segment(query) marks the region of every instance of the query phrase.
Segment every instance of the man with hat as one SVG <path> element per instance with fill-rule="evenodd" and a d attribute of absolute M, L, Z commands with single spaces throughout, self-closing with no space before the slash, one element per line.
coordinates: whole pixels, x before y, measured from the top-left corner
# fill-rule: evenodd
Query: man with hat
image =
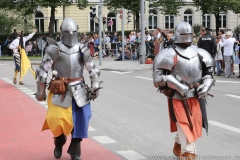
<path fill-rule="evenodd" d="M 209 52 L 209 54 L 213 57 L 215 57 L 217 47 L 216 40 L 210 33 L 212 30 L 209 28 L 205 28 L 205 35 L 204 35 L 200 37 L 198 42 L 197 45 L 200 48 L 204 49 Z"/>
<path fill-rule="evenodd" d="M 228 78 L 232 77 L 232 69 L 231 65 L 233 64 L 233 50 L 234 44 L 236 41 L 236 39 L 231 37 L 233 36 L 231 35 L 233 35 L 231 31 L 227 31 L 225 35 L 226 39 L 221 45 L 221 47 L 224 47 L 224 51 L 223 56 L 224 56 L 225 72 L 225 77 Z"/>

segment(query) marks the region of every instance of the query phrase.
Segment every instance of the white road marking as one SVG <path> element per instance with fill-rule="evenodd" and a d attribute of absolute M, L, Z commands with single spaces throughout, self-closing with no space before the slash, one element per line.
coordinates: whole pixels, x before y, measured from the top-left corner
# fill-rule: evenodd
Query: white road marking
<path fill-rule="evenodd" d="M 117 151 L 117 153 L 129 160 L 141 160 L 139 159 L 143 160 L 141 159 L 147 159 L 147 158 L 136 152 L 132 150 L 129 150 L 125 151 Z"/>
<path fill-rule="evenodd" d="M 29 89 L 22 89 L 20 90 L 26 93 L 27 92 L 33 92 Z"/>
<path fill-rule="evenodd" d="M 116 143 L 117 143 L 117 142 L 109 137 L 105 136 L 93 136 L 95 137 L 91 137 L 100 143 L 103 144 Z"/>
<path fill-rule="evenodd" d="M 25 94 L 32 95 L 36 93 L 37 92 L 28 91 L 24 93 L 27 93 Z"/>
<path fill-rule="evenodd" d="M 44 108 L 48 109 L 48 106 L 47 105 L 43 105 Z"/>
<path fill-rule="evenodd" d="M 139 76 L 134 76 L 137 78 L 146 79 L 147 80 L 151 80 L 152 81 L 154 79 L 145 77 Z"/>
<path fill-rule="evenodd" d="M 224 81 L 216 80 L 216 82 L 221 83 L 230 83 L 228 84 L 233 83 L 237 83 L 235 84 L 240 83 L 239 81 Z M 152 80 L 150 81 L 154 80 L 151 78 L 139 76 L 134 76 L 137 78 L 145 79 L 148 80 Z"/>
<path fill-rule="evenodd" d="M 216 82 L 223 83 L 240 83 L 239 81 L 222 81 L 216 80 Z"/>
<path fill-rule="evenodd" d="M 35 95 L 29 95 L 30 97 L 35 98 Z"/>
<path fill-rule="evenodd" d="M 30 90 L 28 88 L 20 86 L 16 86 L 18 89 L 23 90 Z"/>
<path fill-rule="evenodd" d="M 38 102 L 43 105 L 47 105 L 47 102 L 43 101 Z"/>
<path fill-rule="evenodd" d="M 97 131 L 95 129 L 89 126 L 88 131 Z"/>
<path fill-rule="evenodd" d="M 240 99 L 240 96 L 233 95 L 229 94 L 224 94 L 227 96 Z"/>
<path fill-rule="evenodd" d="M 119 74 L 123 74 L 132 73 L 130 72 L 123 72 L 115 71 L 111 71 L 110 72 Z"/>
<path fill-rule="evenodd" d="M 209 120 L 208 123 L 215 126 L 225 129 L 235 132 L 240 133 L 240 129 L 238 128 L 237 128 L 224 124 L 211 120 Z"/>

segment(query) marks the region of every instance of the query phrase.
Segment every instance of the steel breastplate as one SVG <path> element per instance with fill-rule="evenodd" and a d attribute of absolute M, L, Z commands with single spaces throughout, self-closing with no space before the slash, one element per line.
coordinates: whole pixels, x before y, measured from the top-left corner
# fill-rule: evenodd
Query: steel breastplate
<path fill-rule="evenodd" d="M 186 58 L 178 54 L 177 55 L 177 62 L 172 70 L 172 75 L 181 82 L 188 85 L 197 83 L 201 81 L 202 75 L 202 67 L 200 61 L 200 60 L 196 51 L 194 50 L 191 51 L 193 52 L 188 54 L 191 54 L 191 58 Z"/>
<path fill-rule="evenodd" d="M 84 64 L 81 59 L 81 56 L 79 52 L 79 48 L 80 44 L 79 43 L 72 47 L 68 47 L 61 43 L 59 43 L 60 51 L 60 57 L 54 62 L 53 66 L 53 70 L 57 70 L 58 74 L 57 76 L 59 77 L 76 78 L 83 77 L 83 74 Z"/>

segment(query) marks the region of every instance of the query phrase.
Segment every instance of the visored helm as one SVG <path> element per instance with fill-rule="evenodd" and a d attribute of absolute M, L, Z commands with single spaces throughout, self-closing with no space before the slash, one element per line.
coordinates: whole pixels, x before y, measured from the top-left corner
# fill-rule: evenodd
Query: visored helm
<path fill-rule="evenodd" d="M 193 38 L 192 27 L 188 22 L 183 21 L 183 22 L 178 23 L 176 27 L 175 26 L 174 34 L 175 38 L 174 39 L 174 43 L 181 43 L 188 42 L 192 42 Z"/>
<path fill-rule="evenodd" d="M 74 46 L 77 42 L 78 44 L 78 29 L 79 29 L 77 25 L 73 19 L 69 18 L 65 18 L 62 23 L 60 27 L 61 37 L 61 39 L 65 45 L 70 46 Z"/>

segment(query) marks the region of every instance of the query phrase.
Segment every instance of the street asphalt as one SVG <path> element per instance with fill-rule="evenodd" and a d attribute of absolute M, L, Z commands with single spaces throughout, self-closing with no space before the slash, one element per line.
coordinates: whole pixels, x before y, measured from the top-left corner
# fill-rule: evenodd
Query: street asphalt
<path fill-rule="evenodd" d="M 99 143 L 104 147 L 113 152 L 126 159 L 138 160 L 143 159 L 159 159 L 166 158 L 170 159 L 173 155 L 172 151 L 175 133 L 170 133 L 168 112 L 167 105 L 167 100 L 165 96 L 161 94 L 154 88 L 152 80 L 152 64 L 141 64 L 137 61 L 114 61 L 113 57 L 102 58 L 102 65 L 99 65 L 99 59 L 94 59 L 95 65 L 101 69 L 101 74 L 100 79 L 104 81 L 103 88 L 100 92 L 99 98 L 92 102 L 92 114 L 90 125 L 95 131 L 89 132 L 90 138 Z M 211 93 L 215 98 L 207 97 L 208 107 L 207 105 L 209 124 L 209 132 L 208 136 L 204 130 L 202 136 L 196 143 L 197 149 L 197 153 L 201 159 L 213 159 L 220 158 L 240 160 L 240 115 L 239 117 L 240 110 L 239 106 L 240 98 L 240 79 L 236 78 L 239 71 L 235 65 L 235 75 L 231 78 L 224 78 L 224 76 L 215 77 L 216 81 L 216 85 L 212 88 Z M 0 78 L 12 80 L 14 64 L 13 61 L 0 61 Z M 24 77 L 25 87 L 36 93 L 36 83 L 30 72 Z M 88 75 L 87 71 L 83 71 L 87 83 L 89 84 Z M 36 69 L 37 65 L 34 64 L 32 68 Z"/>

